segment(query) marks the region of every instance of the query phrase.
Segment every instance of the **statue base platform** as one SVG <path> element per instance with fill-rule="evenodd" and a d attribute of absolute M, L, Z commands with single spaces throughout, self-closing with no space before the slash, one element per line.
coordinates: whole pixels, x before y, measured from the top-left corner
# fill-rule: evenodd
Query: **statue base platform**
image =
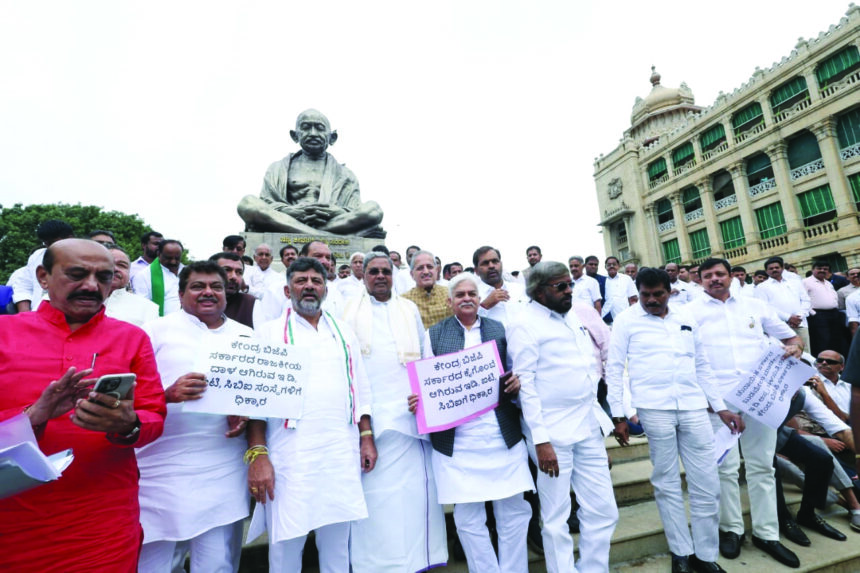
<path fill-rule="evenodd" d="M 386 244 L 384 239 L 363 237 L 351 235 L 337 235 L 325 233 L 311 234 L 267 232 L 269 233 L 245 232 L 239 234 L 245 238 L 246 244 L 245 254 L 252 257 L 257 246 L 264 243 L 272 247 L 273 261 L 272 266 L 281 271 L 285 271 L 280 259 L 279 252 L 282 247 L 292 243 L 300 252 L 305 244 L 315 241 L 326 243 L 330 248 L 338 266 L 349 263 L 349 257 L 356 252 L 368 253 L 374 246 Z"/>

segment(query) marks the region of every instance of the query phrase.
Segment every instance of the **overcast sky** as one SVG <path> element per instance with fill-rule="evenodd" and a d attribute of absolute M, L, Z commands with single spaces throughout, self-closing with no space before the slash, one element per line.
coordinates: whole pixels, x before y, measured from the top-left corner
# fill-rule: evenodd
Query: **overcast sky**
<path fill-rule="evenodd" d="M 136 214 L 163 234 L 182 240 L 196 259 L 220 250 L 222 236 L 244 230 L 235 208 L 242 195 L 259 193 L 266 166 L 297 148 L 288 135 L 299 112 L 312 106 L 327 114 L 341 139 L 329 151 L 358 175 L 364 200 L 373 199 L 384 208 L 388 247 L 402 251 L 412 242 L 433 251 L 445 261 L 469 261 L 473 250 L 484 243 L 500 247 L 507 270 L 524 268 L 527 245 L 541 244 L 546 259 L 565 260 L 571 254 L 604 254 L 593 180 L 593 158 L 612 150 L 629 124 L 633 99 L 649 94 L 650 65 L 656 65 L 667 88 L 687 82 L 700 106 L 710 106 L 720 90 L 730 92 L 748 79 L 757 65 L 765 69 L 791 52 L 798 38 L 816 36 L 843 17 L 849 3 L 841 0 L 692 2 L 676 0 L 595 2 L 553 1 L 319 2 L 42 2 L 0 1 L 0 203 L 81 203 Z"/>

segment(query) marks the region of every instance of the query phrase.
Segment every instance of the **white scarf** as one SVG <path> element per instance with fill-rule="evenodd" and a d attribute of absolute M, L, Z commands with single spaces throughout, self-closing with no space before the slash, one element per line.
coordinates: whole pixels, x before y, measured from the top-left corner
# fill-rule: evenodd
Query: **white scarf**
<path fill-rule="evenodd" d="M 418 338 L 418 326 L 415 319 L 415 315 L 408 302 L 392 292 L 391 297 L 387 303 L 390 308 L 389 315 L 389 324 L 398 352 L 398 359 L 402 365 L 417 360 L 421 358 L 420 345 Z M 364 290 L 360 297 L 354 297 L 349 303 L 344 311 L 343 320 L 352 327 L 358 338 L 363 356 L 371 354 L 372 329 L 373 321 L 371 296 Z"/>

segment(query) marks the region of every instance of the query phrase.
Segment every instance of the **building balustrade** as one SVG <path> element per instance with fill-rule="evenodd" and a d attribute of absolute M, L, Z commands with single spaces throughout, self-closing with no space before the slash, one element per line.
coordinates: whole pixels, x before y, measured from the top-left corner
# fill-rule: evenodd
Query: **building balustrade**
<path fill-rule="evenodd" d="M 657 227 L 659 234 L 675 228 L 675 223 L 674 219 L 661 223 Z"/>
<path fill-rule="evenodd" d="M 782 111 L 774 116 L 774 122 L 779 123 L 789 118 L 807 108 L 811 105 L 811 101 L 808 96 L 807 97 L 788 109 Z"/>
<path fill-rule="evenodd" d="M 843 78 L 837 82 L 820 90 L 821 99 L 825 99 L 842 90 L 860 81 L 860 70 L 859 70 Z"/>
<path fill-rule="evenodd" d="M 838 230 L 838 221 L 835 220 L 804 229 L 804 235 L 806 239 L 810 239 L 837 232 Z"/>
<path fill-rule="evenodd" d="M 760 243 L 762 251 L 766 252 L 769 250 L 776 249 L 784 246 L 788 244 L 788 235 L 782 235 L 777 237 L 773 237 L 769 239 L 764 240 Z"/>
<path fill-rule="evenodd" d="M 680 166 L 673 169 L 673 175 L 678 176 L 692 169 L 696 166 L 696 160 L 692 158 L 692 160 Z"/>
<path fill-rule="evenodd" d="M 763 121 L 754 127 L 736 135 L 734 138 L 735 143 L 738 144 L 755 135 L 765 130 L 766 126 L 763 120 Z"/>
<path fill-rule="evenodd" d="M 688 223 L 699 219 L 704 217 L 704 213 L 703 208 L 699 208 L 695 210 L 685 214 L 685 221 Z"/>
<path fill-rule="evenodd" d="M 706 161 L 715 156 L 727 150 L 728 148 L 728 143 L 729 142 L 725 141 L 718 146 L 702 154 L 703 161 Z"/>
<path fill-rule="evenodd" d="M 734 249 L 725 250 L 725 259 L 732 259 L 741 257 L 746 256 L 748 251 L 746 246 L 741 246 Z"/>
<path fill-rule="evenodd" d="M 775 179 L 768 179 L 762 181 L 759 183 L 750 187 L 748 193 L 750 197 L 755 197 L 763 194 L 772 189 L 776 188 L 776 183 Z"/>
<path fill-rule="evenodd" d="M 824 169 L 824 164 L 822 159 L 818 159 L 796 168 L 791 170 L 790 174 L 790 178 L 793 182 L 803 177 L 807 176 Z"/>
<path fill-rule="evenodd" d="M 714 206 L 716 210 L 720 210 L 728 207 L 737 204 L 737 196 L 734 194 L 729 196 L 725 197 L 714 202 Z"/>
<path fill-rule="evenodd" d="M 657 179 L 653 180 L 649 182 L 649 189 L 653 190 L 653 189 L 669 180 L 669 176 L 668 172 Z"/>
<path fill-rule="evenodd" d="M 842 161 L 846 161 L 852 158 L 856 157 L 860 157 L 860 142 L 840 150 L 840 156 Z"/>

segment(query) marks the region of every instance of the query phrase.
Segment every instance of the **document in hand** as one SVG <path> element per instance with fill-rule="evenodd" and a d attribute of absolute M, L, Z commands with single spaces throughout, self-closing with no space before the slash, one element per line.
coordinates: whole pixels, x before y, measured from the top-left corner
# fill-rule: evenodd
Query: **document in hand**
<path fill-rule="evenodd" d="M 61 474 L 71 463 L 74 457 L 71 449 L 46 456 L 40 451 L 27 414 L 21 414 L 0 423 L 0 499 L 9 497 L 59 478 Z"/>

